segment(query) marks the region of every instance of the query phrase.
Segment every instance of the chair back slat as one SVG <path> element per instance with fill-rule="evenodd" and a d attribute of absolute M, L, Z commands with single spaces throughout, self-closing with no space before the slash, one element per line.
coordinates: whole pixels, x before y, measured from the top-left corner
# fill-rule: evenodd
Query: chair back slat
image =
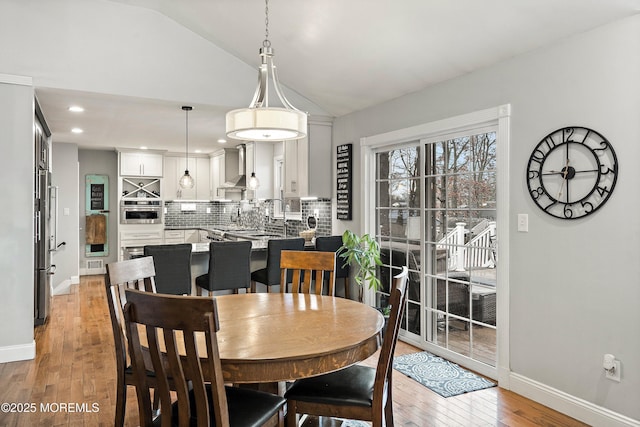
<path fill-rule="evenodd" d="M 206 297 L 177 296 L 146 293 L 133 290 L 126 290 L 127 302 L 124 313 L 127 329 L 131 337 L 130 343 L 131 353 L 135 356 L 132 360 L 132 366 L 138 378 L 145 376 L 144 371 L 143 348 L 137 332 L 141 327 L 146 329 L 148 351 L 151 355 L 153 369 L 156 375 L 170 378 L 176 392 L 179 425 L 189 425 L 192 416 L 196 416 L 198 425 L 208 425 L 210 410 L 215 416 L 216 426 L 229 427 L 229 417 L 223 377 L 216 336 L 219 325 L 215 298 Z M 152 425 L 153 421 L 148 400 L 150 395 L 147 382 L 143 380 L 136 386 L 144 388 L 138 394 L 141 424 L 145 426 Z M 157 388 L 155 393 L 160 393 L 162 425 L 171 421 L 175 416 L 172 412 L 174 405 L 163 403 L 172 400 L 169 388 Z M 207 358 L 201 359 L 195 334 L 204 332 L 206 339 L 206 350 Z M 206 370 L 211 373 L 211 377 L 204 378 L 203 362 L 208 365 Z M 195 414 L 191 412 L 189 395 L 192 395 Z M 164 349 L 158 339 L 161 335 L 164 342 Z M 209 407 L 209 396 L 215 407 Z M 205 383 L 211 384 L 210 388 L 206 387 Z"/>
<path fill-rule="evenodd" d="M 302 251 L 292 251 L 286 250 L 281 253 L 280 267 L 281 271 L 281 292 L 287 292 L 287 276 L 290 275 L 291 293 L 311 293 L 312 286 L 315 282 L 315 294 L 320 295 L 323 293 L 323 278 L 328 276 L 327 285 L 327 295 L 333 296 L 335 292 L 335 279 L 336 257 L 334 252 Z"/>
<path fill-rule="evenodd" d="M 382 347 L 380 351 L 376 372 L 376 376 L 374 388 L 374 396 L 382 397 L 384 394 L 384 388 L 391 385 L 392 363 L 393 357 L 401 324 L 401 320 L 405 311 L 407 296 L 408 268 L 404 265 L 401 272 L 393 277 L 393 287 L 389 298 L 389 302 L 391 309 L 388 321 L 384 335 Z M 379 398 L 376 403 L 381 404 L 383 399 Z"/>

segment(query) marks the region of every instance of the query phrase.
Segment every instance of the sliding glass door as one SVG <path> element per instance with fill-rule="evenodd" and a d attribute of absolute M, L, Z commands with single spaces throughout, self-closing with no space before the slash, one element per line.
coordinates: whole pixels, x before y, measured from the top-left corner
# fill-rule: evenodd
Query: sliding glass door
<path fill-rule="evenodd" d="M 495 127 L 480 127 L 375 149 L 375 228 L 380 245 L 383 265 L 380 269 L 382 288 L 376 294 L 376 304 L 386 305 L 391 278 L 405 264 L 409 269 L 409 297 L 403 321 L 403 336 L 408 340 L 442 355 L 464 360 L 464 365 L 490 375 L 495 372 L 497 356 L 496 322 L 498 245 L 497 222 L 497 133 Z"/>

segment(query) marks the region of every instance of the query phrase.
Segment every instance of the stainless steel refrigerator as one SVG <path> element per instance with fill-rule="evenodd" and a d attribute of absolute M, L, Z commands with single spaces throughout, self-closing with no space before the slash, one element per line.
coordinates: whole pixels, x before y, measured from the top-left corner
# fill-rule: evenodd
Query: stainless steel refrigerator
<path fill-rule="evenodd" d="M 34 271 L 34 321 L 35 325 L 43 324 L 48 317 L 51 294 L 51 276 L 55 270 L 55 265 L 51 265 L 51 250 L 55 248 L 55 230 L 51 228 L 52 220 L 51 196 L 57 197 L 56 193 L 51 191 L 51 173 L 49 169 L 49 149 L 48 138 L 50 133 L 40 120 L 36 120 L 35 133 L 35 150 L 36 156 L 34 164 Z"/>
<path fill-rule="evenodd" d="M 51 255 L 50 248 L 51 238 L 50 219 L 49 186 L 51 173 L 45 170 L 38 170 L 36 194 L 34 210 L 34 239 L 35 249 L 34 253 L 35 257 L 34 264 L 35 268 L 34 275 L 35 284 L 34 295 L 35 299 L 34 304 L 34 316 L 36 326 L 45 322 L 49 312 L 49 306 L 51 282 L 51 273 L 52 275 L 56 267 L 51 265 Z"/>

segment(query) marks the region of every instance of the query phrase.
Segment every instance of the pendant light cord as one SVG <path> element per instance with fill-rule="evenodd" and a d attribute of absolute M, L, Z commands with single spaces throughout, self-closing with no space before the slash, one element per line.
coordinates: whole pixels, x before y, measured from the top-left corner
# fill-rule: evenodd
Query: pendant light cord
<path fill-rule="evenodd" d="M 265 39 L 263 42 L 263 47 L 270 47 L 271 43 L 269 39 L 269 28 L 268 30 L 269 22 L 269 15 L 268 0 L 265 0 Z"/>
<path fill-rule="evenodd" d="M 184 106 L 181 108 L 185 111 L 186 115 L 186 119 L 185 138 L 186 142 L 185 155 L 185 170 L 188 170 L 188 145 L 189 135 L 188 131 L 189 123 L 189 113 L 192 109 L 192 107 L 190 106 Z"/>

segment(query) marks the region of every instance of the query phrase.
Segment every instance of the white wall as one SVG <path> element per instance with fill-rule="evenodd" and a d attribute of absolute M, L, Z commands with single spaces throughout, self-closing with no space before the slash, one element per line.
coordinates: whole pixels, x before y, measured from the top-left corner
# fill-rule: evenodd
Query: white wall
<path fill-rule="evenodd" d="M 333 136 L 334 152 L 337 144 L 354 143 L 354 159 L 360 159 L 359 138 L 509 103 L 512 107 L 511 125 L 510 174 L 511 189 L 509 210 L 511 215 L 509 280 L 510 292 L 510 359 L 514 389 L 550 404 L 548 399 L 561 409 L 584 419 L 601 407 L 640 421 L 640 334 L 640 262 L 640 217 L 636 214 L 640 204 L 640 168 L 636 165 L 640 154 L 640 15 L 629 18 L 465 76 L 366 110 L 336 119 Z M 607 137 L 617 152 L 620 172 L 616 189 L 606 205 L 596 213 L 580 220 L 570 221 L 554 219 L 536 207 L 527 192 L 525 170 L 529 156 L 535 145 L 552 130 L 571 125 L 580 125 L 595 129 Z M 617 383 L 604 379 L 602 361 L 604 353 L 614 353 L 622 363 L 622 381 Z M 360 231 L 361 205 L 356 201 L 353 221 L 335 221 L 334 234 L 350 228 Z M 529 214 L 529 233 L 519 233 L 515 228 L 517 213 Z M 361 194 L 360 169 L 356 160 L 353 195 Z M 562 405 L 575 397 L 580 410 Z"/>
<path fill-rule="evenodd" d="M 33 246 L 34 184 L 34 91 L 29 78 L 10 76 L 0 74 L 0 192 L 3 197 L 3 206 L 0 210 L 0 299 L 0 362 L 33 358 L 35 354 L 34 331 L 34 253 Z"/>
<path fill-rule="evenodd" d="M 226 105 L 235 107 L 248 104 L 255 88 L 257 70 L 165 16 L 149 9 L 103 0 L 35 0 L 5 1 L 1 5 L 0 26 L 0 72 L 32 76 L 36 88 L 44 87 L 85 91 L 198 104 Z M 286 91 L 287 96 L 294 105 L 313 114 L 328 115 L 324 110 L 292 91 Z M 237 91 L 237 87 L 246 87 L 248 91 Z"/>
<path fill-rule="evenodd" d="M 66 288 L 78 280 L 79 272 L 79 249 L 77 244 L 79 237 L 78 218 L 79 214 L 78 207 L 78 148 L 75 144 L 59 143 L 54 143 L 52 149 L 52 185 L 58 186 L 58 210 L 57 214 L 58 222 L 57 243 L 66 242 L 57 251 L 52 253 L 52 264 L 56 265 L 56 270 L 52 278 L 52 285 L 54 289 Z M 56 206 L 51 206 L 52 211 Z"/>

